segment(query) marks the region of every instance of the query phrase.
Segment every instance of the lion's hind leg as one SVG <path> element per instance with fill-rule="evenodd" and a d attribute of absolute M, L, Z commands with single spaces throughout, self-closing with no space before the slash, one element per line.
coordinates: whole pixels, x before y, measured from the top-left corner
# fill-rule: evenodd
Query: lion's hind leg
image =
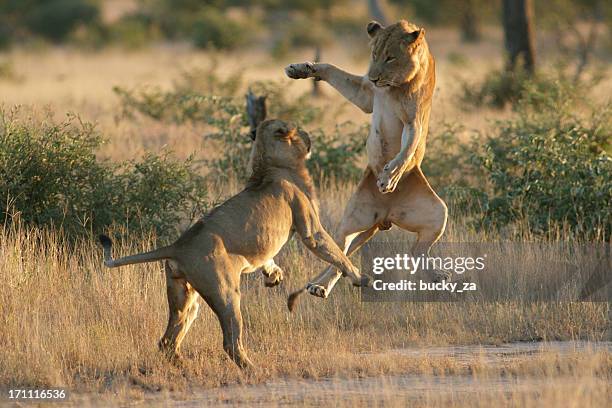
<path fill-rule="evenodd" d="M 388 219 L 394 224 L 403 229 L 417 234 L 417 239 L 412 248 L 412 256 L 428 256 L 431 248 L 439 239 L 444 232 L 447 220 L 447 208 L 445 203 L 431 188 L 420 168 L 415 168 L 406 179 L 402 180 L 394 195 L 395 199 Z M 433 271 L 433 281 L 449 280 L 450 276 L 449 271 Z"/>
<path fill-rule="evenodd" d="M 222 249 L 217 249 L 214 255 L 208 257 L 207 261 L 198 265 L 189 273 L 190 281 L 218 318 L 223 333 L 223 349 L 234 362 L 241 368 L 252 368 L 253 364 L 248 357 L 242 342 L 243 328 L 243 323 L 240 306 L 241 301 L 240 288 L 240 272 L 244 266 L 243 261 L 228 254 Z"/>
<path fill-rule="evenodd" d="M 159 343 L 160 350 L 172 360 L 176 360 L 180 359 L 180 346 L 186 334 L 197 315 L 199 307 L 197 299 L 197 293 L 181 274 L 177 270 L 176 265 L 171 265 L 168 260 L 165 264 L 167 294 L 169 309 L 169 315 L 167 328 Z"/>

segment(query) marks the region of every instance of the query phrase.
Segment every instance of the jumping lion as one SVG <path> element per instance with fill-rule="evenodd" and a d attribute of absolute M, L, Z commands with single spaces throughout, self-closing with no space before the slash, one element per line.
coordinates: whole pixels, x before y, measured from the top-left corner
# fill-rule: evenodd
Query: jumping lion
<path fill-rule="evenodd" d="M 371 59 L 367 76 L 359 76 L 348 73 L 330 64 L 309 62 L 289 65 L 285 69 L 286 74 L 293 79 L 313 78 L 327 82 L 351 102 L 366 113 L 372 113 L 372 122 L 366 145 L 368 160 L 368 165 L 356 191 L 351 198 L 345 210 L 340 224 L 338 241 L 347 255 L 352 254 L 380 230 L 387 230 L 393 225 L 417 234 L 417 240 L 412 250 L 414 256 L 428 253 L 430 248 L 441 236 L 445 228 L 447 217 L 447 207 L 441 198 L 434 192 L 420 168 L 425 152 L 432 98 L 435 86 L 435 64 L 425 39 L 425 30 L 403 20 L 386 28 L 376 22 L 370 22 L 367 26 L 367 32 L 371 39 Z M 290 297 L 290 309 L 298 294 L 307 291 L 313 295 L 326 298 L 342 275 L 330 266 L 303 289 Z M 449 274 L 437 271 L 435 280 L 447 279 Z"/>
<path fill-rule="evenodd" d="M 320 222 L 315 194 L 305 163 L 311 144 L 307 132 L 279 120 L 266 120 L 258 126 L 250 160 L 252 174 L 244 190 L 214 209 L 182 234 L 174 244 L 148 252 L 112 260 L 111 241 L 106 235 L 99 236 L 104 250 L 104 264 L 111 268 L 132 264 L 165 260 L 169 309 L 168 326 L 159 344 L 161 349 L 171 357 L 178 358 L 181 343 L 198 312 L 197 293 L 201 296 L 217 315 L 222 329 L 224 350 L 237 365 L 243 368 L 252 366 L 242 343 L 242 320 L 240 306 L 240 275 L 262 269 L 270 278 L 268 284 L 278 283 L 282 277 L 282 270 L 271 261 L 295 231 L 304 243 L 314 254 L 338 268 L 357 286 L 368 283 L 368 279 L 352 264 L 324 229 Z"/>

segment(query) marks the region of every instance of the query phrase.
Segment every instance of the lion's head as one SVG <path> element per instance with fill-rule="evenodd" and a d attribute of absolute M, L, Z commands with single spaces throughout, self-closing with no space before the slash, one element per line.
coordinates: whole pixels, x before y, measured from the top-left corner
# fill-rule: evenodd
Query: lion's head
<path fill-rule="evenodd" d="M 275 167 L 294 168 L 303 166 L 305 161 L 310 154 L 311 142 L 308 133 L 294 125 L 280 120 L 273 119 L 264 121 L 258 126 L 249 161 L 249 168 L 255 170 L 256 168 L 265 164 L 266 167 Z"/>
<path fill-rule="evenodd" d="M 385 28 L 374 20 L 367 25 L 367 32 L 371 39 L 371 60 L 368 72 L 368 78 L 378 87 L 392 86 L 397 87 L 409 82 L 413 79 L 420 69 L 427 51 L 427 46 L 424 38 L 425 30 L 403 20 Z"/>

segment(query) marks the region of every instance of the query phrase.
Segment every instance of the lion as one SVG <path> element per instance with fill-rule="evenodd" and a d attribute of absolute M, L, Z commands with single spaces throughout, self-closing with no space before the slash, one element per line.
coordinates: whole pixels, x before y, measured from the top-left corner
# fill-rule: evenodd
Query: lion
<path fill-rule="evenodd" d="M 370 131 L 366 144 L 368 163 L 363 176 L 345 210 L 339 228 L 338 243 L 347 255 L 352 254 L 380 230 L 389 230 L 394 224 L 400 228 L 417 234 L 417 239 L 412 249 L 413 256 L 428 254 L 431 247 L 443 234 L 447 219 L 447 208 L 444 202 L 433 190 L 420 168 L 424 156 L 433 94 L 435 86 L 435 63 L 425 38 L 425 30 L 403 20 L 385 28 L 374 20 L 367 25 L 367 32 L 371 39 L 371 58 L 367 75 L 361 76 L 350 74 L 330 64 L 309 62 L 288 65 L 285 69 L 286 75 L 293 79 L 313 78 L 327 82 L 351 102 L 366 113 L 373 113 Z M 315 296 L 326 298 L 342 274 L 332 268 L 328 268 L 314 280 L 290 297 L 290 309 L 298 294 L 306 291 Z M 434 280 L 439 281 L 450 278 L 448 272 L 435 271 Z"/>
<path fill-rule="evenodd" d="M 338 268 L 358 287 L 369 282 L 349 260 L 321 225 L 314 188 L 305 164 L 311 145 L 309 135 L 304 131 L 281 120 L 266 120 L 258 126 L 250 157 L 251 174 L 245 189 L 208 213 L 185 232 L 173 244 L 144 253 L 113 259 L 111 255 L 112 241 L 105 235 L 99 237 L 104 250 L 104 264 L 110 268 L 133 264 L 166 260 L 166 275 L 169 315 L 167 328 L 159 343 L 160 349 L 173 359 L 180 359 L 180 346 L 198 311 L 197 293 L 202 297 L 218 317 L 223 335 L 223 349 L 240 368 L 254 367 L 242 344 L 243 325 L 240 307 L 240 275 L 262 269 L 270 278 L 267 285 L 278 284 L 282 278 L 282 270 L 271 261 L 295 231 L 308 249 L 320 258 Z"/>

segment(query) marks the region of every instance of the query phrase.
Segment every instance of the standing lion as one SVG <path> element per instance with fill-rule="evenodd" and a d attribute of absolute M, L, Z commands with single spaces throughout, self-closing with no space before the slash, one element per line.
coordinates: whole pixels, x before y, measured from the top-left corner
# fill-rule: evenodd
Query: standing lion
<path fill-rule="evenodd" d="M 330 64 L 309 62 L 289 65 L 284 71 L 292 79 L 313 78 L 327 82 L 351 102 L 366 113 L 372 113 L 372 121 L 367 143 L 368 165 L 356 191 L 351 198 L 345 210 L 340 224 L 338 242 L 349 256 L 380 230 L 387 230 L 393 225 L 417 234 L 417 240 L 412 250 L 413 256 L 428 254 L 430 248 L 440 237 L 444 231 L 447 218 L 447 207 L 441 198 L 434 192 L 420 168 L 425 152 L 432 98 L 435 86 L 435 64 L 426 42 L 424 29 L 402 20 L 385 28 L 377 22 L 370 22 L 366 27 L 371 40 L 371 60 L 367 75 L 359 76 L 348 73 Z M 331 266 L 304 288 L 290 297 L 290 307 L 298 294 L 304 291 L 316 296 L 326 298 L 342 274 Z M 436 271 L 435 280 L 445 280 L 449 275 Z"/>
<path fill-rule="evenodd" d="M 223 348 L 237 365 L 244 368 L 252 365 L 242 344 L 243 325 L 240 307 L 240 277 L 244 273 L 262 270 L 268 286 L 280 283 L 282 271 L 272 260 L 292 235 L 297 233 L 307 248 L 320 258 L 338 268 L 358 286 L 368 284 L 369 279 L 361 274 L 326 232 L 320 222 L 315 192 L 305 162 L 310 152 L 310 138 L 305 131 L 279 120 L 266 120 L 259 125 L 251 152 L 250 166 L 252 173 L 245 189 L 214 209 L 186 231 L 173 244 L 144 253 L 113 259 L 111 253 L 112 241 L 102 234 L 100 240 L 104 250 L 104 264 L 110 268 L 133 264 L 166 260 L 166 277 L 169 308 L 169 319 L 166 331 L 159 343 L 161 349 L 174 359 L 179 357 L 181 343 L 198 313 L 197 294 L 202 297 L 218 317 L 223 334 Z"/>

